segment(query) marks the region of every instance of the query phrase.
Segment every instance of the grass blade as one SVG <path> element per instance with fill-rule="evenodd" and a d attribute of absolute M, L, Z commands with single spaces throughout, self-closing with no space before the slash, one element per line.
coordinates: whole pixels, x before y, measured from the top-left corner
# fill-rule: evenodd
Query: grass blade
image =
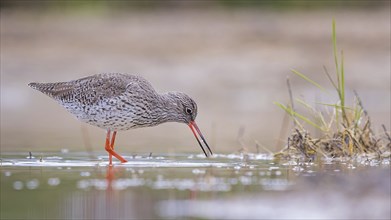
<path fill-rule="evenodd" d="M 340 90 L 341 97 L 340 95 L 341 102 L 341 106 L 344 106 L 345 104 L 345 85 L 344 68 L 344 60 L 343 51 L 341 51 L 341 64 L 340 79 L 341 83 Z"/>
<path fill-rule="evenodd" d="M 326 67 L 324 65 L 323 68 L 330 82 L 331 82 L 333 86 L 337 91 L 338 93 L 338 87 L 337 86 L 331 77 Z"/>
<path fill-rule="evenodd" d="M 303 100 L 301 99 L 296 98 L 296 101 L 300 104 L 304 106 L 306 108 L 311 111 L 311 112 L 318 121 L 322 124 L 321 126 L 323 131 L 328 130 L 327 127 L 327 123 L 326 123 L 322 114 L 320 111 L 318 111 L 315 109 L 309 104 Z"/>
<path fill-rule="evenodd" d="M 354 111 L 354 109 L 350 107 L 346 106 L 344 106 L 337 104 L 330 104 L 326 103 L 316 102 L 316 104 L 317 104 L 333 107 L 339 109 L 346 109 Z"/>
<path fill-rule="evenodd" d="M 339 74 L 339 69 L 337 53 L 336 36 L 336 23 L 334 18 L 332 21 L 332 35 L 333 51 L 335 61 L 336 69 L 338 84 L 339 85 L 340 85 Z"/>
<path fill-rule="evenodd" d="M 274 102 L 274 104 L 278 106 L 288 113 L 290 115 L 293 117 L 296 117 L 302 120 L 308 124 L 311 125 L 316 128 L 322 131 L 325 131 L 322 127 L 312 121 L 306 117 L 292 110 L 291 108 L 284 105 L 278 102 Z"/>
<path fill-rule="evenodd" d="M 325 88 L 324 88 L 320 85 L 303 74 L 296 70 L 292 69 L 291 70 L 291 71 L 303 79 L 312 84 L 321 90 L 327 93 L 328 93 Z"/>

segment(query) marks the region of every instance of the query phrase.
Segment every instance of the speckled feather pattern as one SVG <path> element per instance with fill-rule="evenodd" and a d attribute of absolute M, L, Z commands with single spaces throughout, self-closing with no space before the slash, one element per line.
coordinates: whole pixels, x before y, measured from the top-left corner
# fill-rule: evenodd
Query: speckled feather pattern
<path fill-rule="evenodd" d="M 170 92 L 162 94 L 157 93 L 150 83 L 140 76 L 117 73 L 104 73 L 66 82 L 46 83 L 30 83 L 29 86 L 47 95 L 55 100 L 64 107 L 79 120 L 98 127 L 117 131 L 122 130 L 127 130 L 140 127 L 153 126 L 166 122 L 177 122 L 188 123 L 196 118 L 197 112 L 197 105 L 190 97 L 183 93 L 179 92 Z M 193 110 L 190 114 L 186 112 L 187 107 Z"/>

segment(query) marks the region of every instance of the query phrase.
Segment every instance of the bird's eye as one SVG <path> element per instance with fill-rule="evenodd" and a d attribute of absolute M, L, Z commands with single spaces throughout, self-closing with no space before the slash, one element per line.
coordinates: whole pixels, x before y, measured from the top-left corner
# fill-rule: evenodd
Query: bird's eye
<path fill-rule="evenodd" d="M 192 114 L 193 111 L 191 110 L 193 109 L 187 108 L 185 110 L 187 114 Z"/>

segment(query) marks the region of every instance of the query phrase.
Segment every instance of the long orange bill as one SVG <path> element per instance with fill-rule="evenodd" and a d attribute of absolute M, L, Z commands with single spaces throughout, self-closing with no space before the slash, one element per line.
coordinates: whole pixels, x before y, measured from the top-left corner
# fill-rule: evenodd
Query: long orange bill
<path fill-rule="evenodd" d="M 192 131 L 200 146 L 206 157 L 210 156 L 208 154 L 209 152 L 211 156 L 213 154 L 210 148 L 202 134 L 200 130 L 195 122 L 196 121 L 191 121 L 188 125 Z M 200 137 L 202 141 L 206 146 L 209 151 L 208 153 L 205 150 L 201 142 L 198 137 L 198 136 Z"/>

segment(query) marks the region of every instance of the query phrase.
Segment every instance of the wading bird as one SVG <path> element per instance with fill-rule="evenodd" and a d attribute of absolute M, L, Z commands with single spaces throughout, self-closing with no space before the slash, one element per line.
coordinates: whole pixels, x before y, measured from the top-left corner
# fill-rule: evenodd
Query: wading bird
<path fill-rule="evenodd" d="M 187 124 L 190 128 L 206 157 L 213 154 L 195 121 L 197 114 L 197 106 L 194 100 L 184 93 L 180 92 L 169 92 L 161 94 L 157 93 L 150 83 L 145 79 L 139 76 L 117 73 L 104 73 L 66 82 L 46 83 L 28 83 L 29 86 L 49 96 L 55 100 L 77 118 L 81 121 L 98 127 L 107 130 L 105 149 L 109 154 L 109 163 L 112 164 L 112 155 L 122 162 L 128 162 L 114 150 L 114 144 L 117 131 L 123 131 L 136 128 L 155 126 L 167 122 L 178 122 Z M 206 144 L 207 152 L 202 144 Z"/>

